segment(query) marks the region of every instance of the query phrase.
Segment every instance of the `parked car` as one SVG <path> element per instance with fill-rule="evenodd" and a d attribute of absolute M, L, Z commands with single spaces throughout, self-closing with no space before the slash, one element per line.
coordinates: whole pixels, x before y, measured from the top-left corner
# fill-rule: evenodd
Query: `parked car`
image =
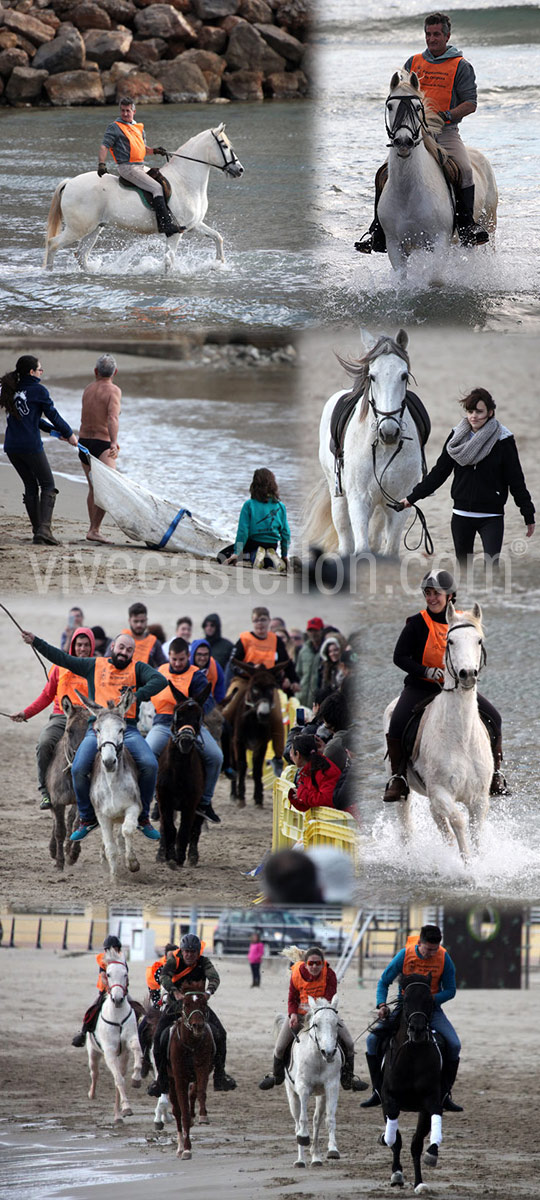
<path fill-rule="evenodd" d="M 293 912 L 270 909 L 224 911 L 221 915 L 213 934 L 213 948 L 215 954 L 232 953 L 247 953 L 253 931 L 259 930 L 261 938 L 269 954 L 278 954 L 282 948 L 291 945 L 308 946 L 313 939 L 313 924 Z"/>

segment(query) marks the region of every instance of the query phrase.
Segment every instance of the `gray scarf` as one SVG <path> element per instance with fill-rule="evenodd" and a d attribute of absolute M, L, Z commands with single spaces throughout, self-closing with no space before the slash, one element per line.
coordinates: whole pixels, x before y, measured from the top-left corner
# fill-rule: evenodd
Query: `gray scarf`
<path fill-rule="evenodd" d="M 480 429 L 471 435 L 471 427 L 468 420 L 465 416 L 455 429 L 446 447 L 448 453 L 453 460 L 461 466 L 475 465 L 486 457 L 499 439 L 502 431 L 501 423 L 494 417 L 490 418 Z"/>

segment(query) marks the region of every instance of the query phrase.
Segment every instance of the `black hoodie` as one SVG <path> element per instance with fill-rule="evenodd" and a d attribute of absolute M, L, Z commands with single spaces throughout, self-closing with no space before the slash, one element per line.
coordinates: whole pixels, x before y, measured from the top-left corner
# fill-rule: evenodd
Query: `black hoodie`
<path fill-rule="evenodd" d="M 205 634 L 205 639 L 210 643 L 212 657 L 216 660 L 223 669 L 225 669 L 229 660 L 233 644 L 230 640 L 222 637 L 221 632 L 221 619 L 217 613 L 212 613 L 205 617 L 202 623 L 202 628 Z M 205 625 L 207 621 L 211 621 L 215 624 L 216 632 L 210 636 L 205 631 Z"/>

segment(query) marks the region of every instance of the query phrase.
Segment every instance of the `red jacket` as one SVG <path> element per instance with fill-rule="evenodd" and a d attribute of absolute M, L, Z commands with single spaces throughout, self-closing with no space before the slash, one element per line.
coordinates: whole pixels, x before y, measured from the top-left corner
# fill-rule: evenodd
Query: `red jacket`
<path fill-rule="evenodd" d="M 23 711 L 27 720 L 45 709 L 53 702 L 53 715 L 65 715 L 57 697 L 59 678 L 61 668 L 56 665 L 52 665 L 46 684 L 40 695 L 29 705 Z M 92 630 L 86 627 L 77 627 L 72 636 L 69 649 L 70 654 L 74 654 L 74 643 L 77 635 L 84 634 L 89 637 L 91 645 L 90 656 L 95 654 L 95 639 Z M 78 685 L 80 691 L 87 694 L 87 681 L 81 677 Z"/>
<path fill-rule="evenodd" d="M 294 796 L 294 788 L 288 797 L 292 807 L 301 812 L 305 812 L 312 808 L 321 806 L 333 807 L 333 795 L 335 787 L 341 775 L 341 771 L 334 762 L 329 759 L 326 771 L 320 770 L 316 771 L 314 782 L 312 782 L 309 764 L 301 768 L 296 785 L 297 796 Z"/>

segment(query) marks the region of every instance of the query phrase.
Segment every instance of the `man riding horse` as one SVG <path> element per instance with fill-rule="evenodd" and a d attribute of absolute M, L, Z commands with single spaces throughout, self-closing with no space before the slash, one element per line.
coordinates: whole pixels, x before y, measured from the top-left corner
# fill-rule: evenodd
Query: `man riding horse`
<path fill-rule="evenodd" d="M 150 198 L 156 217 L 158 231 L 165 233 L 167 238 L 183 232 L 183 228 L 179 227 L 168 208 L 161 183 L 148 174 L 144 167 L 145 154 L 166 155 L 167 151 L 163 147 L 147 148 L 143 124 L 134 121 L 136 105 L 132 99 L 122 98 L 120 102 L 120 118 L 108 125 L 99 150 L 99 158 L 97 172 L 100 177 L 107 174 L 106 159 L 108 149 L 117 163 L 119 176 L 143 191 L 150 194 Z"/>
<path fill-rule="evenodd" d="M 157 1079 L 147 1089 L 149 1095 L 158 1096 L 169 1091 L 167 1067 L 168 1053 L 168 1041 L 165 1033 L 182 1013 L 182 993 L 191 990 L 204 990 L 211 995 L 217 991 L 220 983 L 219 974 L 210 959 L 202 953 L 205 947 L 196 934 L 188 933 L 182 937 L 179 949 L 169 954 L 161 970 L 160 985 L 169 995 L 168 1003 L 159 1020 L 154 1037 L 153 1048 Z M 226 1091 L 236 1089 L 236 1082 L 225 1070 L 227 1033 L 215 1012 L 208 1007 L 207 1014 L 216 1049 L 214 1075 L 214 1090 Z"/>
<path fill-rule="evenodd" d="M 265 666 L 270 670 L 274 665 L 283 667 L 283 675 L 278 686 L 284 691 L 291 692 L 297 679 L 295 669 L 282 639 L 270 630 L 270 611 L 264 606 L 256 606 L 252 611 L 252 629 L 242 632 L 232 649 L 226 674 L 227 692 L 222 708 L 225 719 L 225 738 L 230 735 L 240 698 L 249 685 L 249 678 L 242 677 L 240 665 L 234 665 L 242 662 Z M 280 701 L 276 690 L 271 716 L 271 729 L 274 752 L 273 766 L 276 776 L 281 773 L 285 740 Z"/>
<path fill-rule="evenodd" d="M 456 219 L 458 235 L 463 246 L 471 246 L 488 242 L 488 233 L 474 222 L 474 187 L 472 167 L 467 150 L 461 138 L 458 125 L 465 117 L 474 113 L 477 107 L 477 90 L 474 69 L 455 46 L 449 45 L 451 22 L 447 14 L 436 12 L 426 17 L 424 24 L 426 50 L 407 59 L 404 69 L 417 75 L 424 96 L 445 123 L 440 131 L 432 131 L 437 142 L 459 166 L 461 176 L 460 186 L 456 188 Z M 355 246 L 361 253 L 386 252 L 386 238 L 377 216 L 379 193 L 377 193 L 375 203 L 375 216 L 368 233 Z"/>
<path fill-rule="evenodd" d="M 373 1088 L 372 1096 L 361 1104 L 364 1109 L 381 1105 L 380 1089 L 382 1061 L 385 1048 L 397 1026 L 401 1009 L 401 978 L 411 974 L 429 976 L 434 1007 L 430 1026 L 444 1039 L 442 1083 L 443 1109 L 452 1112 L 459 1112 L 464 1110 L 452 1100 L 451 1089 L 457 1075 L 461 1045 L 458 1035 L 442 1010 L 442 1005 L 456 995 L 455 965 L 443 946 L 441 930 L 436 925 L 425 925 L 421 928 L 418 940 L 414 937 L 409 938 L 405 947 L 399 951 L 384 970 L 378 982 L 376 996 L 379 1020 L 366 1039 L 366 1057 Z M 387 1002 L 388 989 L 395 979 L 399 980 L 398 1001 L 392 1012 Z"/>

